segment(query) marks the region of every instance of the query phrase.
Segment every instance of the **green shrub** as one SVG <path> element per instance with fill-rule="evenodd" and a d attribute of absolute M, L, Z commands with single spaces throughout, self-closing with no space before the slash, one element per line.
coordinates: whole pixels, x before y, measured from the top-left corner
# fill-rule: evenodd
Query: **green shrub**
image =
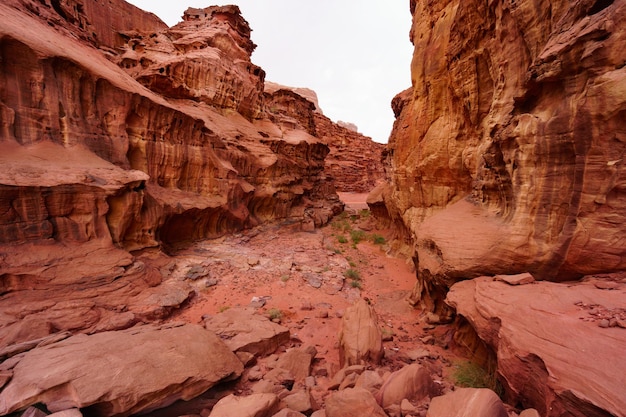
<path fill-rule="evenodd" d="M 359 290 L 362 286 L 360 281 L 356 280 L 352 280 L 350 284 L 352 288 L 359 288 Z"/>
<path fill-rule="evenodd" d="M 471 361 L 462 361 L 455 365 L 456 370 L 453 374 L 456 385 L 461 387 L 476 388 L 487 388 L 492 390 L 500 396 L 502 396 L 504 392 L 503 388 L 499 381 L 498 381 L 495 369 L 491 370 L 486 369 Z"/>
<path fill-rule="evenodd" d="M 366 218 L 370 217 L 371 213 L 371 211 L 367 209 L 363 209 L 361 210 L 360 210 L 359 214 L 361 218 Z"/>
<path fill-rule="evenodd" d="M 347 238 L 345 236 L 341 235 L 337 236 L 337 238 L 338 242 L 344 244 L 348 242 Z"/>
<path fill-rule="evenodd" d="M 350 233 L 350 234 L 352 241 L 355 245 L 361 242 L 366 236 L 365 232 L 361 230 L 352 230 Z"/>
<path fill-rule="evenodd" d="M 280 309 L 274 308 L 267 310 L 267 314 L 270 320 L 274 320 L 279 319 L 282 317 L 282 313 Z"/>
<path fill-rule="evenodd" d="M 377 234 L 373 234 L 371 237 L 373 243 L 377 245 L 382 245 L 386 243 L 386 239 L 382 236 Z"/>
<path fill-rule="evenodd" d="M 357 281 L 361 279 L 360 273 L 356 270 L 351 268 L 345 271 L 344 275 L 347 279 L 348 278 L 355 280 L 357 280 Z"/>

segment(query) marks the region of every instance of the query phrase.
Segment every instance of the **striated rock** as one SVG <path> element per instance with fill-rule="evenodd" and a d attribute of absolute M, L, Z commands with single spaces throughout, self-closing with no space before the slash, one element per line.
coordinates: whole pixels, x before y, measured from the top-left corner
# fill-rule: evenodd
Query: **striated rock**
<path fill-rule="evenodd" d="M 253 49 L 249 26 L 235 5 L 187 10 L 182 23 L 170 29 L 154 16 L 118 0 L 108 2 L 8 0 L 0 5 L 0 190 L 0 333 L 1 347 L 44 337 L 54 332 L 70 330 L 90 333 L 127 328 L 137 323 L 166 317 L 193 295 L 188 284 L 169 283 L 166 256 L 130 255 L 147 248 L 169 248 L 192 240 L 216 237 L 263 223 L 279 221 L 306 229 L 322 226 L 343 207 L 324 169 L 329 147 L 302 126 L 274 121 L 265 107 L 264 72 L 249 60 Z"/>
<path fill-rule="evenodd" d="M 188 400 L 202 393 L 223 379 L 240 376 L 244 366 L 216 336 L 196 325 L 186 325 L 181 327 L 165 328 L 147 326 L 116 332 L 106 332 L 93 335 L 77 335 L 62 341 L 34 349 L 24 354 L 13 368 L 13 377 L 0 393 L 0 414 L 6 414 L 37 403 L 43 403 L 52 412 L 65 410 L 72 407 L 87 410 L 90 414 L 107 415 L 129 415 L 166 406 L 180 399 Z"/>
<path fill-rule="evenodd" d="M 475 417 L 507 417 L 509 416 L 504 405 L 496 393 L 488 389 L 460 388 L 451 393 L 433 398 L 426 415 L 428 417 L 447 417 L 452 416 Z"/>
<path fill-rule="evenodd" d="M 532 285 L 512 286 L 486 277 L 454 284 L 446 299 L 476 330 L 478 334 L 497 354 L 498 373 L 511 402 L 534 408 L 543 416 L 550 417 L 554 416 L 621 415 L 626 408 L 626 396 L 622 388 L 626 382 L 625 374 L 626 364 L 621 348 L 626 342 L 626 332 L 618 328 L 601 329 L 593 317 L 584 306 L 596 306 L 593 312 L 612 311 L 616 314 L 626 314 L 623 305 L 626 289 L 606 291 L 597 288 L 590 282 L 560 284 L 541 281 Z"/>
<path fill-rule="evenodd" d="M 407 399 L 411 401 L 418 401 L 427 397 L 431 397 L 438 394 L 429 371 L 425 368 L 418 364 L 413 364 L 404 367 L 398 371 L 391 374 L 385 381 L 375 397 L 378 403 L 385 409 L 393 405 L 400 405 L 403 399 Z"/>
<path fill-rule="evenodd" d="M 375 364 L 379 364 L 383 356 L 382 335 L 381 331 L 378 325 L 377 315 L 373 309 L 366 301 L 361 299 L 353 304 L 351 307 L 347 308 L 342 319 L 342 323 L 339 338 L 339 348 L 340 362 L 341 366 L 360 365 L 367 363 Z"/>
<path fill-rule="evenodd" d="M 412 299 L 431 309 L 444 309 L 444 293 L 456 280 L 485 275 L 530 273 L 538 280 L 564 281 L 592 273 L 616 271 L 626 268 L 622 238 L 625 232 L 624 163 L 626 120 L 625 26 L 619 24 L 626 16 L 625 2 L 585 0 L 550 2 L 456 1 L 410 2 L 413 19 L 411 37 L 414 47 L 411 87 L 394 98 L 392 106 L 397 117 L 388 147 L 386 162 L 390 188 L 384 202 L 388 216 L 414 243 L 414 255 L 419 280 Z"/>
<path fill-rule="evenodd" d="M 322 113 L 317 102 L 317 97 L 314 92 L 305 89 L 283 86 L 273 83 L 266 83 L 266 106 L 272 113 L 270 117 L 282 125 L 290 123 L 294 126 L 300 126 L 329 146 L 330 152 L 326 159 L 325 166 L 325 172 L 328 177 L 333 178 L 337 191 L 344 192 L 367 193 L 373 189 L 384 178 L 384 169 L 382 163 L 382 152 L 385 146 L 357 132 L 356 126 L 351 125 L 341 122 L 334 123 Z"/>
<path fill-rule="evenodd" d="M 274 394 L 264 393 L 238 397 L 232 394 L 221 399 L 214 407 L 209 416 L 212 417 L 269 417 L 275 414 L 278 410 L 279 402 L 278 397 Z"/>
<path fill-rule="evenodd" d="M 290 333 L 288 329 L 278 324 L 274 323 L 264 316 L 255 314 L 255 308 L 231 308 L 227 310 L 209 318 L 204 321 L 205 328 L 221 337 L 229 348 L 234 352 L 248 352 L 258 356 L 264 356 L 272 353 L 280 346 L 289 341 Z M 310 365 L 310 355 L 306 354 L 309 359 L 309 367 Z"/>
<path fill-rule="evenodd" d="M 383 417 L 387 417 L 382 408 L 377 404 L 372 394 L 365 389 L 359 388 L 350 388 L 330 394 L 326 401 L 326 416 L 331 417 L 360 417 L 364 416 Z"/>

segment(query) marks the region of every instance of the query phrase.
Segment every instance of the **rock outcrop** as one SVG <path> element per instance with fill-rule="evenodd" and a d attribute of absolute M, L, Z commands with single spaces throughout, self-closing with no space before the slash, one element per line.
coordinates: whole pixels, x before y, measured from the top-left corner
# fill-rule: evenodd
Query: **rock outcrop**
<path fill-rule="evenodd" d="M 410 248 L 418 276 L 410 302 L 426 309 L 430 323 L 450 320 L 455 312 L 443 301 L 451 286 L 450 303 L 471 322 L 479 336 L 496 352 L 500 377 L 513 401 L 537 408 L 541 415 L 623 415 L 623 395 L 613 388 L 621 386 L 625 367 L 615 347 L 622 336 L 618 328 L 600 332 L 601 328 L 571 317 L 577 297 L 588 303 L 618 307 L 622 296 L 615 291 L 595 296 L 579 285 L 543 283 L 513 286 L 500 282 L 459 282 L 481 276 L 530 274 L 538 281 L 562 282 L 599 274 L 601 281 L 611 273 L 626 270 L 626 246 L 622 237 L 626 231 L 626 174 L 623 155 L 626 150 L 626 28 L 621 23 L 626 17 L 626 2 L 619 0 L 534 1 L 458 1 L 410 2 L 413 21 L 410 36 L 415 48 L 411 69 L 413 86 L 395 97 L 392 104 L 396 120 L 384 161 L 389 182 L 370 195 L 371 210 L 395 224 L 399 235 Z M 603 356 L 612 369 L 591 364 Z M 532 387 L 522 381 L 541 381 Z"/>
<path fill-rule="evenodd" d="M 334 123 L 322 113 L 317 100 L 317 95 L 312 90 L 284 86 L 273 83 L 266 83 L 266 105 L 273 113 L 271 117 L 279 123 L 299 125 L 328 145 L 330 152 L 326 158 L 325 167 L 325 172 L 328 177 L 333 179 L 337 191 L 343 192 L 368 193 L 377 185 L 383 182 L 384 172 L 382 161 L 382 154 L 385 146 L 358 132 L 356 126 L 342 121 Z"/>
<path fill-rule="evenodd" d="M 11 371 L 13 375 L 10 381 L 0 392 L 0 415 L 4 415 L 36 403 L 44 404 L 52 412 L 81 407 L 91 415 L 120 416 L 140 413 L 166 406 L 180 399 L 188 400 L 202 393 L 224 379 L 238 377 L 244 369 L 242 363 L 217 336 L 196 325 L 186 325 L 181 327 L 163 328 L 148 326 L 123 331 L 99 333 L 95 335 L 77 335 L 62 341 L 33 349 L 17 360 Z"/>
<path fill-rule="evenodd" d="M 170 280 L 166 255 L 131 255 L 129 251 L 172 247 L 186 241 L 216 237 L 267 222 L 281 221 L 306 230 L 321 226 L 343 208 L 324 169 L 329 148 L 312 129 L 280 121 L 266 105 L 263 70 L 249 60 L 254 47 L 249 27 L 236 6 L 189 9 L 180 24 L 169 28 L 155 17 L 119 0 L 104 2 L 8 0 L 0 5 L 0 175 L 0 298 L 2 347 L 66 330 L 94 332 L 127 328 L 137 323 L 165 317 L 194 294 L 187 284 Z"/>
<path fill-rule="evenodd" d="M 622 237 L 625 231 L 624 178 L 626 87 L 624 20 L 626 5 L 623 1 L 579 0 L 571 2 L 445 1 L 430 3 L 412 1 L 413 24 L 410 37 L 416 48 L 412 64 L 412 87 L 394 98 L 392 105 L 397 117 L 389 144 L 386 162 L 390 183 L 383 193 L 388 214 L 415 248 L 415 260 L 419 275 L 413 301 L 434 297 L 441 308 L 444 291 L 456 280 L 484 275 L 530 272 L 538 279 L 560 281 L 598 272 L 616 271 L 626 268 Z"/>
<path fill-rule="evenodd" d="M 626 292 L 626 284 L 614 283 L 609 290 L 604 279 L 596 279 L 565 285 L 547 282 L 515 286 L 486 277 L 456 283 L 448 294 L 448 302 L 471 323 L 481 337 L 497 354 L 498 370 L 511 402 L 532 405 L 543 416 L 556 416 L 623 415 L 626 408 L 626 396 L 624 392 L 626 360 L 621 352 L 626 341 L 626 330 L 615 326 L 626 316 L 626 309 L 623 302 Z M 601 327 L 605 319 L 607 328 Z"/>

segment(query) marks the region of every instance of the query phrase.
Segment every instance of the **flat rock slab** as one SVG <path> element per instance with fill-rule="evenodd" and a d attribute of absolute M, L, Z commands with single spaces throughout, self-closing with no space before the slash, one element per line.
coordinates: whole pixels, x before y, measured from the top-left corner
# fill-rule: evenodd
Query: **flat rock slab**
<path fill-rule="evenodd" d="M 26 353 L 13 369 L 13 377 L 0 393 L 0 415 L 4 415 L 37 403 L 43 403 L 53 412 L 74 408 L 86 409 L 91 414 L 110 416 L 123 416 L 164 407 L 180 399 L 188 400 L 197 396 L 226 378 L 239 376 L 243 370 L 243 365 L 224 343 L 214 334 L 197 325 L 185 325 L 178 327 L 143 326 L 121 331 L 100 333 L 93 335 L 77 335 L 56 343 L 34 349 Z"/>
<path fill-rule="evenodd" d="M 498 372 L 503 375 L 513 395 L 524 399 L 524 405 L 535 407 L 543 417 L 559 416 L 566 410 L 577 409 L 583 415 L 623 415 L 626 408 L 626 357 L 623 352 L 626 345 L 626 330 L 618 327 L 602 328 L 594 313 L 601 312 L 620 316 L 626 312 L 626 289 L 600 290 L 591 282 L 554 283 L 542 281 L 531 285 L 513 286 L 484 277 L 456 283 L 448 293 L 447 302 L 456 308 L 457 313 L 467 318 L 480 337 L 496 351 L 498 359 Z"/>
<path fill-rule="evenodd" d="M 204 323 L 206 328 L 218 335 L 233 352 L 247 352 L 257 355 L 263 356 L 274 352 L 279 346 L 289 341 L 290 335 L 289 329 L 278 324 L 272 322 L 267 318 L 255 313 L 254 308 L 232 308 L 206 319 Z"/>

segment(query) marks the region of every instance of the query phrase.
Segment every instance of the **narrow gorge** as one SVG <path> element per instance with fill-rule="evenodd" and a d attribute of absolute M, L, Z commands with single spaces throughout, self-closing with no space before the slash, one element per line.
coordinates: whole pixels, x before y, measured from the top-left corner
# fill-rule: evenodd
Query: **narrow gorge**
<path fill-rule="evenodd" d="M 626 0 L 519 1 L 437 0 L 407 2 L 407 20 L 412 19 L 411 86 L 390 102 L 396 119 L 387 145 L 378 144 L 347 123 L 333 121 L 322 112 L 315 91 L 268 81 L 264 69 L 253 63 L 253 30 L 236 5 L 187 8 L 180 23 L 170 27 L 154 15 L 120 0 L 3 0 L 0 11 L 0 415 L 27 417 L 152 416 L 255 416 L 260 417 L 439 416 L 557 417 L 626 416 L 626 243 L 626 171 Z M 462 371 L 479 373 L 484 381 L 462 382 Z"/>

